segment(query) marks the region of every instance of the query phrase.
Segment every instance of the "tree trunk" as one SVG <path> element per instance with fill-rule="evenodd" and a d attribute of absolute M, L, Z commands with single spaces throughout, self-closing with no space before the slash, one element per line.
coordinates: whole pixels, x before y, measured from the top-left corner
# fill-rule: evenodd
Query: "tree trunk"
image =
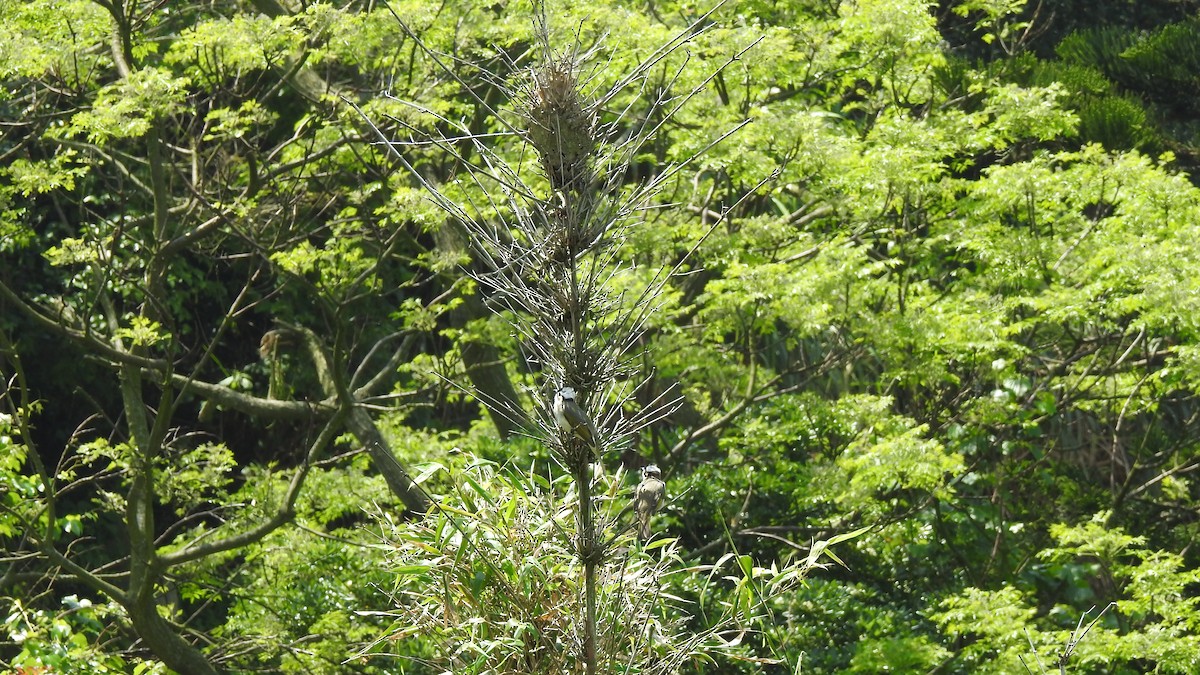
<path fill-rule="evenodd" d="M 505 440 L 522 429 L 528 423 L 518 394 L 506 370 L 499 350 L 492 344 L 477 340 L 464 339 L 459 347 L 466 374 L 474 389 L 473 393 L 483 405 L 501 437 Z M 463 328 L 473 320 L 486 317 L 490 314 L 476 291 L 462 296 L 462 303 L 449 314 L 450 324 L 456 328 Z M 467 235 L 456 222 L 446 222 L 435 234 L 437 246 L 450 256 L 459 256 L 466 252 L 465 240 Z M 454 281 L 443 275 L 448 286 Z"/>
<path fill-rule="evenodd" d="M 525 413 L 516 390 L 505 368 L 499 349 L 492 344 L 476 340 L 463 340 L 460 349 L 466 373 L 472 384 L 476 397 L 480 400 L 502 439 L 507 439 L 526 425 Z M 464 302 L 451 313 L 451 323 L 456 327 L 462 327 L 472 320 L 486 316 L 487 310 L 476 294 L 463 298 Z"/>
<path fill-rule="evenodd" d="M 377 468 L 384 477 L 390 489 L 404 504 L 409 511 L 419 514 L 427 511 L 430 503 L 428 498 L 395 457 L 389 445 L 367 412 L 361 408 L 356 407 L 347 415 L 346 427 L 367 450 Z"/>
<path fill-rule="evenodd" d="M 395 457 L 388 443 L 367 412 L 362 408 L 347 387 L 344 377 L 336 377 L 334 366 L 321 341 L 313 331 L 304 327 L 287 326 L 283 327 L 301 336 L 326 396 L 335 397 L 341 407 L 347 411 L 345 426 L 365 448 L 392 491 L 404 504 L 407 509 L 415 513 L 425 513 L 429 508 L 429 499 Z"/>
<path fill-rule="evenodd" d="M 217 675 L 218 671 L 201 652 L 181 637 L 159 613 L 152 592 L 143 593 L 126 608 L 135 630 L 147 648 L 172 671 L 193 675 Z"/>

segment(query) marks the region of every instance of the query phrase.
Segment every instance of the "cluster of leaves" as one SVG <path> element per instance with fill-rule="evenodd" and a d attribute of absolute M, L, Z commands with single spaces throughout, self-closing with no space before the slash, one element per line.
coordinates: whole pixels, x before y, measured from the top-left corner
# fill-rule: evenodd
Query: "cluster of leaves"
<path fill-rule="evenodd" d="M 378 613 L 390 619 L 392 626 L 358 656 L 387 655 L 412 672 L 558 672 L 579 670 L 583 638 L 578 618 L 584 598 L 581 570 L 571 536 L 576 494 L 567 476 L 550 480 L 536 470 L 521 474 L 488 462 L 473 462 L 442 478 L 449 491 L 439 501 L 437 512 L 421 522 L 399 522 L 385 513 L 379 514 L 394 581 L 388 594 L 395 610 Z M 644 545 L 633 536 L 634 518 L 627 506 L 622 471 L 598 479 L 600 520 L 611 527 L 618 551 L 599 571 L 598 618 L 603 672 L 673 673 L 684 664 L 774 663 L 774 659 L 755 659 L 747 634 L 773 630 L 775 620 L 765 599 L 787 597 L 811 569 L 825 566 L 822 557 L 838 560 L 829 548 L 858 535 L 854 532 L 833 537 L 786 565 L 756 566 L 750 556 L 727 554 L 710 564 L 686 564 L 675 539 L 661 538 Z M 435 476 L 447 468 L 434 464 L 426 471 Z"/>
<path fill-rule="evenodd" d="M 1057 524 L 1049 529 L 1055 545 L 1040 552 L 1034 574 L 1069 586 L 1050 610 L 1039 609 L 1036 598 L 1013 583 L 991 590 L 970 587 L 945 601 L 929 615 L 943 631 L 965 645 L 958 657 L 974 672 L 1010 672 L 1046 662 L 1108 672 L 1143 672 L 1148 669 L 1166 673 L 1191 673 L 1200 658 L 1200 644 L 1196 637 L 1196 600 L 1187 589 L 1200 581 L 1196 568 L 1188 568 L 1180 554 L 1145 548 L 1146 538 L 1129 535 L 1104 523 L 1111 514 L 1103 512 L 1076 526 Z M 1079 618 L 1079 604 L 1090 602 L 1092 607 Z M 1093 615 L 1091 609 L 1103 608 L 1098 617 Z M 1079 629 L 1087 621 L 1091 621 L 1085 633 Z"/>
<path fill-rule="evenodd" d="M 131 672 L 137 675 L 150 675 L 167 672 L 159 663 L 134 658 L 126 659 L 114 652 L 111 644 L 115 627 L 123 624 L 120 608 L 112 604 L 94 605 L 90 600 L 71 595 L 64 597 L 59 612 L 27 606 L 21 599 L 7 598 L 2 610 L 6 615 L 2 628 L 19 649 L 7 662 L 17 673 L 34 673 L 49 672 L 110 674 Z"/>
<path fill-rule="evenodd" d="M 1073 61 L 1038 62 L 1038 77 L 1029 77 L 1031 58 L 1013 43 L 1004 59 L 973 64 L 943 48 L 938 28 L 923 2 L 843 4 L 837 13 L 812 7 L 764 30 L 766 59 L 748 65 L 740 91 L 715 90 L 694 125 L 747 113 L 754 121 L 743 134 L 708 155 L 706 169 L 680 197 L 691 208 L 658 217 L 663 229 L 695 227 L 688 214 L 727 217 L 702 248 L 701 278 L 677 309 L 691 321 L 667 326 L 655 337 L 663 376 L 680 378 L 702 414 L 751 407 L 714 445 L 696 447 L 667 439 L 656 452 L 697 468 L 673 490 L 684 490 L 671 515 L 691 545 L 705 552 L 731 534 L 760 551 L 781 551 L 777 536 L 816 535 L 865 522 L 877 526 L 846 558 L 853 572 L 832 583 L 847 590 L 835 603 L 826 583 L 798 592 L 787 626 L 836 615 L 846 622 L 833 631 L 800 629 L 789 647 L 815 656 L 804 664 L 815 672 L 900 668 L 1011 672 L 1024 638 L 1002 657 L 996 634 L 947 632 L 936 604 L 1007 584 L 1038 600 L 1025 625 L 1055 625 L 1038 645 L 1064 644 L 1078 618 L 1095 603 L 1077 596 L 1063 603 L 1052 577 L 1076 572 L 1029 565 L 1053 547 L 1053 521 L 1080 522 L 1107 508 L 1113 523 L 1152 529 L 1155 552 L 1181 556 L 1195 529 L 1185 513 L 1195 501 L 1191 366 L 1196 288 L 1185 272 L 1194 258 L 1196 190 L 1170 152 L 1154 158 L 1090 132 L 1072 81 L 1055 77 Z M 1193 656 L 1162 652 L 1176 634 L 1152 622 L 1121 628 L 1143 652 L 1107 650 L 1113 668 L 1186 668 Z M 958 10 L 989 25 L 991 39 L 1008 39 L 1029 27 L 1022 3 L 965 3 Z M 798 82 L 766 69 L 799 62 L 826 79 Z M 889 44 L 881 27 L 884 16 L 908 38 Z M 780 390 L 803 390 L 802 395 L 767 400 Z M 760 185 L 774 171 L 779 182 Z M 1179 556 L 1181 571 L 1195 564 Z"/>

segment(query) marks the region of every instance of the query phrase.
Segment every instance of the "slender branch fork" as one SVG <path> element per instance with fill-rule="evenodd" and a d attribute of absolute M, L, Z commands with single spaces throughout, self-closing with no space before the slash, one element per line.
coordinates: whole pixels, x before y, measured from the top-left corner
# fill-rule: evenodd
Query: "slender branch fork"
<path fill-rule="evenodd" d="M 1081 615 L 1076 627 L 1065 643 L 1055 662 L 1061 675 L 1066 675 L 1068 663 L 1076 648 L 1092 628 L 1103 618 L 1104 614 L 1116 606 L 1116 602 L 1109 602 L 1085 628 L 1083 624 L 1089 614 L 1096 609 L 1094 605 Z M 1046 670 L 1038 654 L 1037 649 L 1027 628 L 1025 633 L 1040 673 L 1045 674 Z M 1033 672 L 1025 662 L 1024 657 L 1018 656 L 1027 672 Z"/>

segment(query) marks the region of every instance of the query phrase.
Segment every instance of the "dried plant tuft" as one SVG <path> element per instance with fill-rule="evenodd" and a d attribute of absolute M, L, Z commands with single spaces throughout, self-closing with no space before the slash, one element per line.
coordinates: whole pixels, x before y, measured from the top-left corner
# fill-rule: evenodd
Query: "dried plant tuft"
<path fill-rule="evenodd" d="M 526 135 L 530 144 L 538 153 L 544 170 L 554 190 L 569 190 L 579 192 L 585 190 L 593 181 L 592 161 L 596 146 L 596 115 L 591 106 L 586 106 L 580 95 L 577 68 L 572 59 L 565 57 L 547 60 L 531 70 L 525 96 L 518 103 L 518 111 L 526 123 Z"/>

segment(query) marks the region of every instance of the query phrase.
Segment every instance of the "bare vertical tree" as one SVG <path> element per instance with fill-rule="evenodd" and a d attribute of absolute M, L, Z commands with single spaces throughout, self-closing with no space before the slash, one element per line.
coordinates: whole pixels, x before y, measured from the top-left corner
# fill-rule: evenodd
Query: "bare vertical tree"
<path fill-rule="evenodd" d="M 648 380 L 634 352 L 646 320 L 660 304 L 660 292 L 680 268 L 661 270 L 632 297 L 613 293 L 614 282 L 632 269 L 621 260 L 623 242 L 661 188 L 692 160 L 663 167 L 650 178 L 635 182 L 630 173 L 635 157 L 673 115 L 710 81 L 678 93 L 683 70 L 672 57 L 710 24 L 708 13 L 661 45 L 623 77 L 601 90 L 593 53 L 576 39 L 569 49 L 555 48 L 543 6 L 535 9 L 537 44 L 531 66 L 511 64 L 519 80 L 493 83 L 506 93 L 510 108 L 496 109 L 483 100 L 477 100 L 503 129 L 502 134 L 480 134 L 447 118 L 438 121 L 455 136 L 396 142 L 375 128 L 381 140 L 465 233 L 473 262 L 467 271 L 482 290 L 489 308 L 510 320 L 526 361 L 541 376 L 542 386 L 532 393 L 535 412 L 527 418 L 530 433 L 544 442 L 574 483 L 577 497 L 573 551 L 583 573 L 583 596 L 578 623 L 578 656 L 588 673 L 595 673 L 602 660 L 597 633 L 597 581 L 599 566 L 612 557 L 618 537 L 604 533 L 604 526 L 621 527 L 612 519 L 597 518 L 596 462 L 612 461 L 638 430 L 668 414 L 677 402 L 668 396 L 653 398 L 651 405 L 634 410 L 633 397 Z M 435 143 L 459 159 L 462 170 L 455 184 L 435 184 L 408 163 L 404 150 L 408 142 Z M 573 389 L 576 413 L 587 419 L 588 433 L 575 433 L 571 425 L 554 422 L 553 401 L 557 391 Z M 458 80 L 456 68 L 444 61 L 445 74 Z M 537 161 L 528 161 L 529 152 L 506 153 L 515 147 L 531 150 Z M 623 108 L 613 109 L 617 99 L 628 101 Z M 649 86 L 651 73 L 661 81 Z"/>

